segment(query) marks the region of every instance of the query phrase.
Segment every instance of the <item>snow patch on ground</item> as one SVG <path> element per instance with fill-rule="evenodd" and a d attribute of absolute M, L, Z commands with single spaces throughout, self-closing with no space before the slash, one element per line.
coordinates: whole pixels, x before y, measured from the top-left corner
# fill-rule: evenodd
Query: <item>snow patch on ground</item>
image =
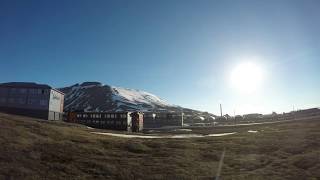
<path fill-rule="evenodd" d="M 172 131 L 178 131 L 191 132 L 193 130 L 189 129 L 176 129 Z"/>
<path fill-rule="evenodd" d="M 257 133 L 259 131 L 253 130 L 248 130 L 248 133 Z"/>
<path fill-rule="evenodd" d="M 236 134 L 236 132 L 231 132 L 233 133 L 226 133 L 212 134 L 208 134 L 207 136 L 211 137 L 215 137 L 224 136 Z"/>
<path fill-rule="evenodd" d="M 128 138 L 139 138 L 152 139 L 169 138 L 174 138 L 172 139 L 179 138 L 192 138 L 209 137 L 216 137 L 225 136 L 229 135 L 236 134 L 236 132 L 228 133 L 210 134 L 206 135 L 196 134 L 189 134 L 171 135 L 163 135 L 165 136 L 157 135 L 138 135 L 124 134 L 112 133 L 94 132 L 90 132 L 94 134 L 105 135 L 117 137 Z"/>

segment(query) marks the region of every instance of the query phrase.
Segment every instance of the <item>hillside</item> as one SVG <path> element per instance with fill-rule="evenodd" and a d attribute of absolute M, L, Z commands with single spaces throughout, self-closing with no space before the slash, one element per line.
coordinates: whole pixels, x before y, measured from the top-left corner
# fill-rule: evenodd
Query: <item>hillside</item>
<path fill-rule="evenodd" d="M 140 90 L 104 85 L 99 82 L 85 82 L 80 84 L 76 84 L 68 87 L 59 88 L 59 90 L 65 93 L 65 101 L 64 110 L 67 111 L 78 111 L 76 110 L 83 111 L 81 110 L 88 111 L 131 111 L 156 112 L 175 112 L 180 113 L 183 111 L 186 115 L 195 116 L 208 116 L 210 114 L 199 111 L 181 107 L 167 102 L 167 101 L 153 94 Z M 212 113 L 210 116 L 214 116 Z"/>
<path fill-rule="evenodd" d="M 130 139 L 91 134 L 92 130 L 80 125 L 57 122 L 51 122 L 0 113 L 0 179 L 127 179 L 211 179 L 215 176 L 221 152 L 225 147 L 226 151 L 222 172 L 223 179 L 320 179 L 320 158 L 320 120 L 318 119 L 268 125 L 258 125 L 247 127 L 234 127 L 218 129 L 212 129 L 211 131 L 237 132 L 236 136 L 214 137 L 183 139 Z M 248 133 L 248 130 L 257 130 L 257 133 Z"/>

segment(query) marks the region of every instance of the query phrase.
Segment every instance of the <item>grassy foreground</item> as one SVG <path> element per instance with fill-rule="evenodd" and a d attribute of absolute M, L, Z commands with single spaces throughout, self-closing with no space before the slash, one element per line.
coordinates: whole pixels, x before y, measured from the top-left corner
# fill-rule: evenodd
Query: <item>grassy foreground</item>
<path fill-rule="evenodd" d="M 0 179 L 139 179 L 211 179 L 215 177 L 218 164 L 223 148 L 226 148 L 224 163 L 222 169 L 222 179 L 320 179 L 320 119 L 243 127 L 235 127 L 208 129 L 204 129 L 205 133 L 216 132 L 239 132 L 230 136 L 183 139 L 128 139 L 91 134 L 89 129 L 81 125 L 43 121 L 25 117 L 9 115 L 0 113 Z M 260 131 L 257 133 L 247 133 L 248 129 Z M 201 133 L 201 130 L 197 129 L 197 133 Z"/>

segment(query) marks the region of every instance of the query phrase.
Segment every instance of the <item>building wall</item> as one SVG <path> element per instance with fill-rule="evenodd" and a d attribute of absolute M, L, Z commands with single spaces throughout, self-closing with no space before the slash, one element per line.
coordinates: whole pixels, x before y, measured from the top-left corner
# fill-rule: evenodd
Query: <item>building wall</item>
<path fill-rule="evenodd" d="M 53 89 L 41 87 L 18 87 L 20 86 L 12 87 L 0 86 L 0 111 L 15 114 L 22 115 L 39 118 L 51 120 L 62 120 L 63 116 L 63 107 L 64 97 L 63 93 Z"/>
<path fill-rule="evenodd" d="M 49 101 L 49 89 L 28 88 L 16 88 L 0 87 L 0 106 L 5 107 L 20 108 L 27 109 L 31 109 L 44 110 L 48 109 Z"/>
<path fill-rule="evenodd" d="M 117 130 L 130 131 L 134 131 L 138 132 L 143 130 L 143 114 L 138 112 L 85 112 L 67 112 L 65 115 L 65 121 L 75 123 L 85 124 L 84 125 L 96 128 L 107 129 Z M 134 127 L 134 118 L 135 118 L 138 117 L 138 119 L 139 125 Z"/>
<path fill-rule="evenodd" d="M 48 111 L 46 110 L 27 109 L 23 108 L 9 107 L 5 107 L 1 106 L 0 109 L 1 112 L 5 112 L 6 113 L 19 115 L 31 117 L 42 119 L 47 119 L 48 117 Z"/>
<path fill-rule="evenodd" d="M 182 118 L 181 114 L 177 113 L 145 113 L 144 117 L 144 121 L 143 124 L 145 128 L 160 128 L 166 126 L 182 126 Z M 152 114 L 156 114 L 154 118 Z"/>
<path fill-rule="evenodd" d="M 129 112 L 125 112 L 119 113 L 121 112 L 110 113 L 100 112 L 102 113 L 96 112 L 70 112 L 68 117 L 67 120 L 69 122 L 74 122 L 86 125 L 91 127 L 98 128 L 107 129 L 118 130 L 131 131 L 132 123 L 132 119 Z"/>
<path fill-rule="evenodd" d="M 49 110 L 48 119 L 51 120 L 62 120 L 63 116 L 63 109 L 64 95 L 58 91 L 51 89 L 50 91 L 49 106 Z"/>

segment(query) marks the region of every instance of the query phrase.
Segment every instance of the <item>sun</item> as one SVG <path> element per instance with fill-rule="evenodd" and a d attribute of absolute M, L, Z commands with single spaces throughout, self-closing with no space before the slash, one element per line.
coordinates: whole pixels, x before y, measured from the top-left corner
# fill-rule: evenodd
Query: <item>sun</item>
<path fill-rule="evenodd" d="M 256 91 L 262 83 L 263 76 L 263 72 L 261 68 L 256 64 L 250 62 L 246 62 L 240 64 L 233 69 L 231 73 L 231 83 L 233 87 L 234 88 L 241 92 L 246 93 L 252 93 Z"/>

